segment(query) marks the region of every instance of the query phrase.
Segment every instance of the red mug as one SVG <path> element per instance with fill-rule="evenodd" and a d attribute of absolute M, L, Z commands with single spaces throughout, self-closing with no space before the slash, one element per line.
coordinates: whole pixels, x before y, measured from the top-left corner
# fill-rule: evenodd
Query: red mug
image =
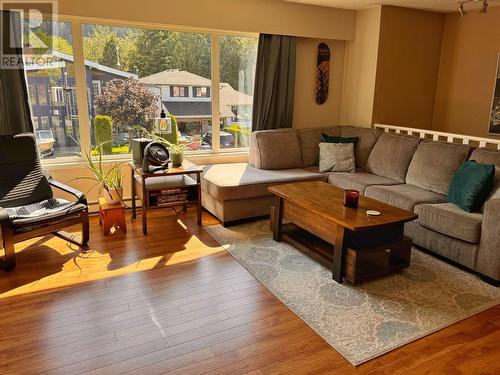
<path fill-rule="evenodd" d="M 359 196 L 360 195 L 359 191 L 351 189 L 346 189 L 348 190 L 344 190 L 344 206 L 346 207 L 353 208 L 358 208 Z"/>

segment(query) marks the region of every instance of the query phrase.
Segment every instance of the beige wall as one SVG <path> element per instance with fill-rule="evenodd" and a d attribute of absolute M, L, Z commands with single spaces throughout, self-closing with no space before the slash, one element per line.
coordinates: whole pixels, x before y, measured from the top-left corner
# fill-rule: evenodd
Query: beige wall
<path fill-rule="evenodd" d="M 431 129 L 441 49 L 441 44 L 444 21 L 444 15 L 439 13 L 389 6 L 382 6 L 377 68 L 373 112 L 373 123 L 379 123 L 427 129 Z"/>
<path fill-rule="evenodd" d="M 229 31 L 286 34 L 290 35 L 344 40 L 353 39 L 356 14 L 355 11 L 313 6 L 287 2 L 280 0 L 184 0 L 180 1 L 170 0 L 150 0 L 134 1 L 112 0 L 59 0 L 59 13 L 68 16 L 90 17 L 157 24 L 205 28 L 216 30 Z"/>
<path fill-rule="evenodd" d="M 496 72 L 497 55 L 500 51 L 500 7 L 490 7 L 486 16 L 480 15 L 471 10 L 465 17 L 460 17 L 456 14 L 447 14 L 445 20 L 444 33 L 433 123 L 433 130 L 486 137 L 488 129 L 489 116 Z"/>
<path fill-rule="evenodd" d="M 368 127 L 372 125 L 372 114 L 375 88 L 380 22 L 381 6 L 356 12 L 357 16 L 355 35 L 355 40 L 346 42 L 346 50 L 344 79 L 340 118 L 340 123 Z"/>
<path fill-rule="evenodd" d="M 296 74 L 293 122 L 293 128 L 299 128 L 318 127 L 328 125 L 336 125 L 339 123 L 344 65 L 345 45 L 345 41 L 319 39 L 311 38 L 297 38 L 297 45 Z M 331 57 L 330 62 L 330 72 L 329 95 L 327 101 L 321 105 L 316 104 L 315 90 L 316 76 L 316 68 L 318 45 L 325 42 L 330 48 Z"/>

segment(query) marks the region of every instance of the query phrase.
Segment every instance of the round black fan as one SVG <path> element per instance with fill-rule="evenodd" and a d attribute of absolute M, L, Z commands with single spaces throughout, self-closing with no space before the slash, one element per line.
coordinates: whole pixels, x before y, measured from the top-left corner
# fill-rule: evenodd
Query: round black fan
<path fill-rule="evenodd" d="M 170 157 L 169 152 L 166 146 L 158 142 L 151 142 L 146 146 L 144 150 L 144 154 L 142 166 L 143 171 L 148 172 L 155 172 L 155 171 L 168 169 L 168 165 L 170 161 Z"/>

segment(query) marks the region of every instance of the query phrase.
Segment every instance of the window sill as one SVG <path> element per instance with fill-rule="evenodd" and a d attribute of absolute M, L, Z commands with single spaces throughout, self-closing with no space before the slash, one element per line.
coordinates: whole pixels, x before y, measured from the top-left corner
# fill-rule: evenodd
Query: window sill
<path fill-rule="evenodd" d="M 249 148 L 243 149 L 232 149 L 222 150 L 219 152 L 189 152 L 185 154 L 185 158 L 196 164 L 216 164 L 229 163 L 248 162 Z M 42 160 L 42 167 L 49 170 L 68 169 L 77 166 L 81 166 L 86 162 L 85 159 L 78 157 L 62 157 L 57 159 Z M 132 161 L 132 154 L 122 154 L 103 157 L 103 163 L 122 163 Z"/>

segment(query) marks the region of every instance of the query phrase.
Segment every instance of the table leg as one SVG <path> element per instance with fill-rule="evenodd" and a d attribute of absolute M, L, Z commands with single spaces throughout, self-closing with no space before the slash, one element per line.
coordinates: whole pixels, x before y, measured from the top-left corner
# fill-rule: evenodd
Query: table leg
<path fill-rule="evenodd" d="M 132 220 L 135 220 L 136 218 L 136 193 L 135 180 L 134 175 L 135 177 L 135 172 L 133 168 L 131 168 L 131 194 L 132 216 Z"/>
<path fill-rule="evenodd" d="M 125 211 L 123 210 L 122 209 L 118 222 L 119 220 L 118 225 L 124 233 L 127 233 L 126 221 L 125 216 Z"/>
<path fill-rule="evenodd" d="M 273 230 L 273 239 L 279 243 L 282 239 L 281 231 L 282 229 L 283 205 L 283 200 L 281 197 L 277 196 L 275 198 L 274 206 L 274 210 L 272 226 Z"/>
<path fill-rule="evenodd" d="M 335 240 L 335 245 L 333 257 L 333 270 L 332 268 L 333 280 L 339 283 L 342 283 L 343 273 L 343 267 L 342 269 L 343 264 L 344 248 L 345 228 L 337 224 Z"/>
<path fill-rule="evenodd" d="M 142 199 L 142 222 L 143 234 L 146 235 L 147 233 L 147 211 L 149 195 L 146 189 L 146 187 L 145 178 L 142 178 L 142 192 L 143 190 Z"/>
<path fill-rule="evenodd" d="M 199 173 L 197 175 L 197 193 L 198 197 L 197 208 L 197 223 L 198 225 L 202 225 L 202 213 L 201 194 L 201 177 Z"/>

